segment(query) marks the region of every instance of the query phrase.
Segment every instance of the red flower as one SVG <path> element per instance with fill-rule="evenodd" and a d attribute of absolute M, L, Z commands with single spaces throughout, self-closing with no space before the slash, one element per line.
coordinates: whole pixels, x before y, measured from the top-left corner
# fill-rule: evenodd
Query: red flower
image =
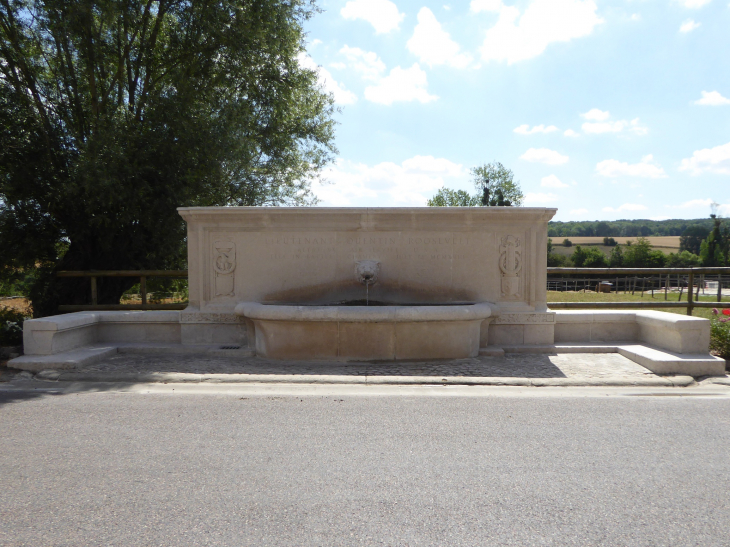
<path fill-rule="evenodd" d="M 727 309 L 723 309 L 722 313 L 723 315 L 727 315 L 730 316 L 730 309 L 726 308 Z"/>

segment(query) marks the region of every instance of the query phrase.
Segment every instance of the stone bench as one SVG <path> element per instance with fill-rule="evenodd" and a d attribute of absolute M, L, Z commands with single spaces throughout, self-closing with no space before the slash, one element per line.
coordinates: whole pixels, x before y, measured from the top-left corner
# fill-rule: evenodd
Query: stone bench
<path fill-rule="evenodd" d="M 40 355 L 52 355 L 98 344 L 117 342 L 155 342 L 180 343 L 180 311 L 116 311 L 110 312 L 100 311 L 98 312 L 78 312 L 25 321 L 23 330 L 24 352 L 25 356 Z"/>
<path fill-rule="evenodd" d="M 606 342 L 613 341 L 630 342 L 643 342 L 662 349 L 681 354 L 699 354 L 708 352 L 710 337 L 710 321 L 706 319 L 656 311 L 573 310 L 558 310 L 555 319 L 555 343 L 570 342 Z"/>

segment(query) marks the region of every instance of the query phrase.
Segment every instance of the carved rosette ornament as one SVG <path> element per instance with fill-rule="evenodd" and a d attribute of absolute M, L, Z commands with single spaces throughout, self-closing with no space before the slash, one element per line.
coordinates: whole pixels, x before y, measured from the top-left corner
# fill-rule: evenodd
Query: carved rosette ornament
<path fill-rule="evenodd" d="M 501 283 L 501 292 L 503 297 L 515 297 L 519 295 L 519 274 L 521 270 L 522 263 L 520 241 L 516 236 L 509 235 L 501 238 L 499 265 L 502 276 Z"/>
<path fill-rule="evenodd" d="M 236 256 L 235 243 L 228 241 L 216 241 L 213 245 L 213 264 L 215 280 L 214 281 L 215 296 L 234 296 L 234 273 L 236 266 Z"/>

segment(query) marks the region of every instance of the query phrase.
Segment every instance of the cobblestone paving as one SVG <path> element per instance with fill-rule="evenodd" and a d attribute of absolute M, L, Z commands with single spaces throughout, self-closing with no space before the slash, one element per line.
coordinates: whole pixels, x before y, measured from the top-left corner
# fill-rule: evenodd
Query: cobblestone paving
<path fill-rule="evenodd" d="M 106 360 L 84 368 L 85 372 L 169 372 L 203 374 L 234 374 L 374 376 L 432 376 L 477 377 L 566 378 L 606 378 L 610 377 L 643 378 L 654 376 L 649 370 L 618 354 L 508 354 L 503 357 L 482 357 L 452 360 L 405 362 L 373 362 L 279 361 L 255 357 L 231 358 L 201 354 L 168 355 L 130 354 L 119 354 Z"/>

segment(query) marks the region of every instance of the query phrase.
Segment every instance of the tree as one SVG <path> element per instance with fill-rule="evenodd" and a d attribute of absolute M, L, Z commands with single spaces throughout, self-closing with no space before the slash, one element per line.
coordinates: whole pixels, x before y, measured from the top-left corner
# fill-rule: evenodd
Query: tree
<path fill-rule="evenodd" d="M 617 245 L 612 250 L 609 257 L 608 262 L 609 267 L 614 268 L 622 267 L 624 262 L 623 251 L 622 253 L 621 247 Z"/>
<path fill-rule="evenodd" d="M 471 169 L 472 179 L 479 192 L 473 196 L 462 190 L 452 190 L 444 187 L 439 190 L 435 196 L 427 201 L 427 206 L 520 206 L 524 199 L 518 182 L 513 181 L 513 172 L 498 162 L 494 162 L 477 167 Z"/>
<path fill-rule="evenodd" d="M 298 60 L 304 49 L 303 23 L 317 11 L 311 0 L 210 1 L 150 0 L 0 0 L 0 273 L 40 267 L 41 273 L 31 292 L 35 315 L 54 313 L 60 300 L 69 305 L 88 302 L 88 281 L 53 277 L 56 270 L 181 268 L 185 266 L 184 225 L 176 211 L 177 206 L 311 204 L 310 183 L 334 154 L 333 99 L 318 87 L 316 72 L 302 68 Z M 134 279 L 114 278 L 99 284 L 99 303 L 115 303 Z"/>
<path fill-rule="evenodd" d="M 699 254 L 702 241 L 706 239 L 711 230 L 703 226 L 696 225 L 686 228 L 680 237 L 679 242 L 679 251 L 689 251 L 690 253 Z"/>
<path fill-rule="evenodd" d="M 492 162 L 471 169 L 472 179 L 481 197 L 481 204 L 484 206 L 521 206 L 524 198 L 518 181 L 514 181 L 514 176 L 513 172 L 505 167 L 499 162 Z"/>
<path fill-rule="evenodd" d="M 584 248 L 579 245 L 577 245 L 571 257 L 571 259 L 575 267 L 583 267 L 590 268 L 592 267 L 599 268 L 607 266 L 605 255 L 598 249 L 594 247 L 588 247 Z"/>
<path fill-rule="evenodd" d="M 623 266 L 631 268 L 659 268 L 664 267 L 666 256 L 661 251 L 653 250 L 647 238 L 639 237 L 635 243 L 631 244 L 628 241 L 624 254 Z"/>
<path fill-rule="evenodd" d="M 565 238 L 562 243 L 564 247 L 570 247 L 573 245 L 571 240 Z"/>
<path fill-rule="evenodd" d="M 701 264 L 701 260 L 699 256 L 688 251 L 685 250 L 678 253 L 671 253 L 666 257 L 665 267 L 674 268 L 696 267 Z"/>
<path fill-rule="evenodd" d="M 726 262 L 728 254 L 730 254 L 730 235 L 727 228 L 723 232 L 721 229 L 721 222 L 714 213 L 710 216 L 714 220 L 714 225 L 712 230 L 701 244 L 699 255 L 703 266 L 724 266 Z"/>
<path fill-rule="evenodd" d="M 454 190 L 444 187 L 439 189 L 436 195 L 427 201 L 427 205 L 431 207 L 469 207 L 480 206 L 481 202 L 479 196 L 470 196 L 465 190 Z"/>

